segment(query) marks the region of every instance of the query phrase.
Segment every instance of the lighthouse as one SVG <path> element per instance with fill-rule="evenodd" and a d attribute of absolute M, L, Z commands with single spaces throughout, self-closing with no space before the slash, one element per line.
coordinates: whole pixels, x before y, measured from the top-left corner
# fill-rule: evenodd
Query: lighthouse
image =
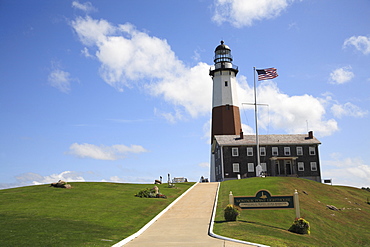
<path fill-rule="evenodd" d="M 213 83 L 212 114 L 211 141 L 213 143 L 215 135 L 241 135 L 241 126 L 240 113 L 238 105 L 236 76 L 238 72 L 238 67 L 232 64 L 233 59 L 230 48 L 221 41 L 221 44 L 215 48 L 214 65 L 210 70 L 209 75 L 212 77 Z M 215 154 L 211 151 L 210 181 L 215 181 Z"/>
<path fill-rule="evenodd" d="M 319 151 L 318 146 L 322 143 L 315 138 L 311 130 L 308 134 L 263 135 L 259 135 L 256 127 L 256 135 L 243 135 L 241 128 L 241 122 L 237 96 L 237 87 L 236 76 L 238 72 L 238 67 L 233 64 L 233 58 L 231 54 L 231 49 L 221 41 L 221 44 L 215 48 L 214 65 L 210 68 L 209 73 L 213 81 L 212 115 L 211 134 L 210 179 L 211 182 L 219 182 L 234 179 L 241 179 L 268 175 L 269 176 L 299 177 L 319 182 L 321 182 Z M 260 80 L 274 79 L 277 75 L 275 68 L 264 69 L 256 70 Z M 257 103 L 255 97 L 255 112 L 257 120 Z M 256 85 L 253 90 L 256 92 Z"/>

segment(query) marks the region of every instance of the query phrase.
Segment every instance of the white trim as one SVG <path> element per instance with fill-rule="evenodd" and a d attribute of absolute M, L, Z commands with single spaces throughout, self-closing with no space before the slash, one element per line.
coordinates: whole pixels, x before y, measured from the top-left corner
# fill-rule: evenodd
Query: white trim
<path fill-rule="evenodd" d="M 250 172 L 254 172 L 255 169 L 254 164 L 255 163 L 247 163 L 247 171 Z"/>
<path fill-rule="evenodd" d="M 231 164 L 233 165 L 233 172 L 235 173 L 239 173 L 240 172 L 240 168 L 239 163 L 235 163 Z"/>
<path fill-rule="evenodd" d="M 309 170 L 313 171 L 317 171 L 317 162 L 310 162 L 310 167 L 311 169 Z"/>
<path fill-rule="evenodd" d="M 253 147 L 247 147 L 247 156 L 253 156 Z"/>
<path fill-rule="evenodd" d="M 221 181 L 225 180 L 224 179 L 224 164 L 223 160 L 224 162 L 223 156 L 224 158 L 223 153 L 223 146 L 220 145 L 221 155 L 221 170 L 222 174 L 221 175 Z"/>
<path fill-rule="evenodd" d="M 272 156 L 278 156 L 279 154 L 279 153 L 278 149 L 279 151 L 278 147 L 274 146 L 273 148 L 272 146 Z M 276 155 L 275 152 L 274 151 L 276 151 Z"/>
<path fill-rule="evenodd" d="M 211 220 L 209 228 L 209 236 L 219 239 L 235 242 L 243 244 L 247 244 L 260 247 L 271 247 L 269 246 L 255 243 L 239 240 L 230 238 L 219 235 L 214 233 L 213 230 L 214 222 L 217 206 L 220 183 L 218 183 L 218 185 L 213 208 Z"/>
<path fill-rule="evenodd" d="M 146 230 L 155 222 L 165 213 L 175 204 L 191 190 L 199 183 L 197 182 L 169 205 L 163 210 L 155 217 L 138 231 L 135 233 L 126 238 L 119 242 L 113 245 L 112 247 L 120 247 L 124 245 L 134 239 L 140 235 Z"/>
<path fill-rule="evenodd" d="M 297 148 L 296 146 L 297 157 L 298 155 L 301 156 L 304 154 L 303 151 L 303 147 L 299 146 Z M 298 151 L 299 150 L 301 151 Z"/>
<path fill-rule="evenodd" d="M 297 162 L 298 171 L 300 172 L 304 171 L 304 162 Z M 303 169 L 300 169 L 301 168 Z"/>
<path fill-rule="evenodd" d="M 266 147 L 260 147 L 260 156 L 266 156 Z M 262 151 L 263 149 L 263 153 Z"/>

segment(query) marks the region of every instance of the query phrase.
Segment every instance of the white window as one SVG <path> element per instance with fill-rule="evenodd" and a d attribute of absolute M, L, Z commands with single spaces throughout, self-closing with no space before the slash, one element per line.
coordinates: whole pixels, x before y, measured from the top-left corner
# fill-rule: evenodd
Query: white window
<path fill-rule="evenodd" d="M 266 163 L 261 163 L 261 166 L 263 171 L 267 171 L 267 168 Z"/>
<path fill-rule="evenodd" d="M 253 156 L 253 148 L 251 147 L 247 147 L 247 156 Z"/>
<path fill-rule="evenodd" d="M 304 171 L 304 162 L 298 162 L 298 171 Z"/>
<path fill-rule="evenodd" d="M 301 155 L 299 156 L 303 155 L 303 148 L 301 147 L 297 147 L 297 155 Z"/>
<path fill-rule="evenodd" d="M 239 172 L 239 163 L 233 163 L 233 172 L 236 172 L 234 173 Z"/>
<path fill-rule="evenodd" d="M 310 162 L 311 170 L 312 171 L 317 171 L 317 163 L 315 162 Z"/>
<path fill-rule="evenodd" d="M 309 154 L 311 155 L 315 155 L 316 154 L 315 149 L 315 147 L 309 147 Z"/>
<path fill-rule="evenodd" d="M 266 156 L 266 148 L 264 147 L 260 147 L 260 156 Z"/>
<path fill-rule="evenodd" d="M 254 172 L 254 163 L 248 163 L 248 172 Z"/>
<path fill-rule="evenodd" d="M 274 156 L 278 156 L 278 147 L 272 147 L 272 155 Z"/>
<path fill-rule="evenodd" d="M 284 152 L 285 156 L 290 156 L 290 147 L 284 147 Z"/>
<path fill-rule="evenodd" d="M 239 156 L 238 152 L 238 148 L 237 147 L 233 147 L 232 150 L 232 156 Z"/>

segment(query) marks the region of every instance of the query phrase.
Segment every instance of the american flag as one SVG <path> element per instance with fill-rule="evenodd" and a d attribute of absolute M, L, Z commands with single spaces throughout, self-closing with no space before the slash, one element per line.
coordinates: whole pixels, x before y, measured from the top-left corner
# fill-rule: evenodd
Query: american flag
<path fill-rule="evenodd" d="M 264 80 L 272 79 L 277 77 L 278 76 L 277 71 L 277 69 L 275 68 L 268 68 L 266 69 L 258 69 L 256 70 L 258 74 L 258 79 L 259 81 Z"/>

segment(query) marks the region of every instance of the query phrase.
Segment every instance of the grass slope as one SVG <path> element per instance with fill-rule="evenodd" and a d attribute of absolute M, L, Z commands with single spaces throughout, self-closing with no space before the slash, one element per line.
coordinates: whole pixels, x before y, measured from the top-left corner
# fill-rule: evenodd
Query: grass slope
<path fill-rule="evenodd" d="M 107 183 L 71 183 L 72 189 L 53 188 L 48 185 L 43 185 L 1 190 L 0 191 L 0 246 L 110 246 L 134 233 L 148 222 L 194 183 L 186 183 L 176 184 L 176 188 L 167 188 L 167 184 L 158 185 L 161 193 L 166 195 L 168 199 L 146 198 L 140 198 L 133 196 L 142 189 L 153 187 L 155 185 Z"/>
<path fill-rule="evenodd" d="M 222 182 L 220 186 L 218 206 L 214 228 L 214 232 L 221 235 L 246 241 L 258 243 L 273 246 L 370 246 L 370 205 L 366 204 L 367 199 L 370 195 L 367 191 L 351 187 L 333 186 L 322 184 L 305 179 L 293 178 L 286 178 L 269 177 L 265 178 L 254 178 L 228 181 Z M 311 228 L 311 235 L 301 235 L 292 233 L 286 230 L 292 225 L 295 216 L 295 210 L 242 210 L 241 215 L 236 222 L 224 222 L 223 209 L 228 203 L 228 195 L 231 190 L 235 196 L 254 196 L 257 191 L 263 189 L 270 190 L 272 195 L 293 195 L 295 188 L 299 193 L 301 212 L 301 216 L 310 222 Z M 333 205 L 343 210 L 337 211 L 327 209 L 326 205 Z M 307 194 L 303 193 L 304 190 Z"/>

